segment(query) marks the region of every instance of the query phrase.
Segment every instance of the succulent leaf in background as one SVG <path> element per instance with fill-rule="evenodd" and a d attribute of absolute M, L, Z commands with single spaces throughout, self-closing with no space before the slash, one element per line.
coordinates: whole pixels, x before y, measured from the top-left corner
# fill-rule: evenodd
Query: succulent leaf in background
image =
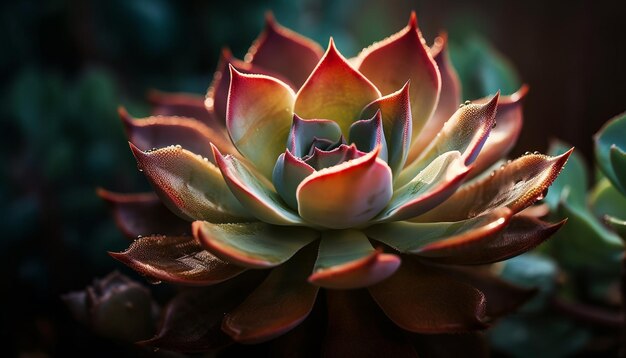
<path fill-rule="evenodd" d="M 527 90 L 525 86 L 509 96 L 494 95 L 461 104 L 460 84 L 446 52 L 446 36 L 439 36 L 431 47 L 425 45 L 413 13 L 408 25 L 398 33 L 362 51 L 356 58 L 345 59 L 331 40 L 325 52 L 317 44 L 278 25 L 270 16 L 264 31 L 241 62 L 225 50 L 206 98 L 160 93 L 153 97 L 158 115 L 137 120 L 120 110 L 138 166 L 154 187 L 156 194 L 122 194 L 100 191 L 112 206 L 119 226 L 134 241 L 126 252 L 111 255 L 154 281 L 208 287 L 204 292 L 221 291 L 218 305 L 225 316 L 200 310 L 192 316 L 184 302 L 192 296 L 173 300 L 157 336 L 145 343 L 168 349 L 197 351 L 224 347 L 222 338 L 208 345 L 204 337 L 223 336 L 226 342 L 250 343 L 273 342 L 287 344 L 317 323 L 315 317 L 327 311 L 327 352 L 375 352 L 389 346 L 389 332 L 395 332 L 393 348 L 405 355 L 416 354 L 452 337 L 447 334 L 479 330 L 527 300 L 535 291 L 514 286 L 494 276 L 488 268 L 471 266 L 503 261 L 537 246 L 561 227 L 563 221 L 553 225 L 521 212 L 543 197 L 572 152 L 552 156 L 529 154 L 491 170 L 511 150 L 522 125 L 521 101 Z M 460 343 L 454 349 L 484 348 L 479 335 L 457 336 Z M 177 333 L 185 325 L 191 334 L 182 336 Z M 320 330 L 304 336 L 322 339 Z M 369 328 L 361 331 L 350 328 L 363 325 Z M 420 334 L 442 334 L 431 339 Z"/>

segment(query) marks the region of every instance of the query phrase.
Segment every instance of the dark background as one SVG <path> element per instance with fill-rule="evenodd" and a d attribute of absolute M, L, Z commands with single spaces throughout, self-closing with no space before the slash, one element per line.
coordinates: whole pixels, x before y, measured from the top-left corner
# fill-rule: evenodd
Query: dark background
<path fill-rule="evenodd" d="M 411 9 L 416 10 L 422 31 L 430 43 L 439 30 L 448 30 L 452 43 L 462 47 L 464 41 L 476 35 L 488 40 L 517 70 L 519 79 L 532 88 L 525 102 L 525 126 L 513 155 L 536 150 L 545 151 L 550 138 L 560 138 L 572 144 L 590 161 L 593 135 L 606 120 L 626 109 L 626 50 L 623 1 L 383 1 L 365 0 L 333 1 L 281 0 L 263 1 L 73 0 L 25 1 L 4 1 L 0 7 L 0 134 L 0 159 L 2 163 L 0 206 L 2 221 L 0 244 L 0 274 L 4 288 L 0 300 L 0 335 L 5 341 L 0 355 L 37 354 L 62 355 L 75 349 L 115 349 L 91 336 L 69 316 L 58 295 L 88 285 L 94 276 L 101 276 L 114 269 L 124 269 L 105 253 L 125 248 L 127 243 L 116 230 L 94 190 L 98 185 L 121 192 L 148 189 L 137 171 L 115 112 L 118 105 L 126 105 L 135 116 L 147 115 L 149 109 L 144 95 L 151 89 L 204 93 L 210 81 L 222 46 L 228 45 L 239 58 L 262 29 L 264 11 L 273 10 L 279 22 L 326 45 L 329 35 L 334 37 L 341 52 L 350 58 L 362 48 L 395 32 L 406 24 Z"/>

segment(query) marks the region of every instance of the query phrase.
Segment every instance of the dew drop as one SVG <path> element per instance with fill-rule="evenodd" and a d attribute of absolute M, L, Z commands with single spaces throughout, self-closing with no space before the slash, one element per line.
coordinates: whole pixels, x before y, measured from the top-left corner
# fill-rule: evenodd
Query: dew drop
<path fill-rule="evenodd" d="M 497 123 L 496 123 L 495 119 L 492 125 L 492 129 L 495 128 L 496 128 Z"/>
<path fill-rule="evenodd" d="M 471 104 L 471 101 L 467 100 L 464 102 L 464 105 L 468 105 Z"/>
<path fill-rule="evenodd" d="M 526 156 L 532 154 L 531 152 L 527 151 L 523 154 Z"/>
<path fill-rule="evenodd" d="M 538 151 L 534 151 L 533 154 L 538 155 L 541 153 Z"/>
<path fill-rule="evenodd" d="M 182 149 L 182 146 L 178 144 L 174 146 L 176 147 L 174 148 L 178 149 Z"/>
<path fill-rule="evenodd" d="M 465 107 L 464 106 L 464 105 L 462 102 L 459 106 L 459 108 Z"/>

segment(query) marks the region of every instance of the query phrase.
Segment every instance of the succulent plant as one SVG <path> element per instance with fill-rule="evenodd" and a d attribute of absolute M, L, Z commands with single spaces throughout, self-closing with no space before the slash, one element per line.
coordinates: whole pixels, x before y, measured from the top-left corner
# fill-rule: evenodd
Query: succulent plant
<path fill-rule="evenodd" d="M 177 94 L 154 93 L 155 116 L 135 120 L 124 109 L 120 110 L 138 166 L 157 193 L 121 194 L 100 190 L 100 195 L 111 203 L 118 225 L 130 238 L 137 238 L 126 252 L 110 254 L 152 280 L 195 286 L 212 286 L 205 291 L 188 291 L 174 300 L 166 311 L 160 332 L 147 344 L 170 349 L 197 351 L 225 346 L 228 342 L 263 343 L 313 323 L 302 323 L 312 311 L 327 312 L 326 344 L 334 354 L 390 349 L 404 354 L 443 343 L 448 337 L 409 335 L 469 332 L 487 327 L 490 321 L 524 303 L 534 291 L 513 286 L 495 277 L 487 267 L 470 267 L 505 260 L 537 246 L 562 226 L 540 220 L 522 211 L 543 197 L 572 152 L 556 156 L 528 154 L 512 161 L 501 162 L 514 145 L 522 126 L 521 101 L 528 89 L 524 86 L 510 96 L 495 95 L 461 104 L 459 81 L 446 53 L 446 35 L 440 35 L 430 47 L 425 44 L 413 13 L 407 26 L 395 34 L 363 50 L 356 58 L 346 59 L 330 41 L 325 53 L 319 45 L 279 25 L 269 15 L 266 27 L 242 62 L 225 50 L 206 98 Z M 204 292 L 206 299 L 190 298 L 191 292 Z M 326 297 L 325 303 L 315 303 L 319 294 Z M 384 336 L 387 330 L 405 333 Z"/>

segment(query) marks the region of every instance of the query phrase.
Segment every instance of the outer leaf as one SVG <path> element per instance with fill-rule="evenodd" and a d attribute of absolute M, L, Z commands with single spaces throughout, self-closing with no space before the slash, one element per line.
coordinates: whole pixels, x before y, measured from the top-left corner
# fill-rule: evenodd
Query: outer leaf
<path fill-rule="evenodd" d="M 212 143 L 225 152 L 231 154 L 237 153 L 236 148 L 232 144 L 224 131 L 211 128 L 200 122 L 192 118 L 155 116 L 141 119 L 134 119 L 128 114 L 124 108 L 119 108 L 119 114 L 122 119 L 129 141 L 143 151 L 175 145 L 179 145 L 186 149 L 209 159 L 214 163 L 214 159 L 210 147 L 209 143 Z"/>
<path fill-rule="evenodd" d="M 457 150 L 443 154 L 433 161 L 408 183 L 395 191 L 393 196 L 387 208 L 378 217 L 377 221 L 396 221 L 408 219 L 420 215 L 436 206 L 448 198 L 462 183 L 469 170 L 464 164 L 460 154 Z"/>
<path fill-rule="evenodd" d="M 495 120 L 495 126 L 491 131 L 475 162 L 473 164 L 474 167 L 473 172 L 478 174 L 500 160 L 506 157 L 515 144 L 521 132 L 523 122 L 522 101 L 528 92 L 528 86 L 524 85 L 514 93 L 509 96 L 501 96 L 498 103 Z M 488 101 L 487 97 L 473 102 L 476 103 L 484 103 Z"/>
<path fill-rule="evenodd" d="M 615 176 L 619 183 L 618 188 L 622 188 L 622 194 L 626 196 L 626 145 L 624 145 L 624 149 L 622 149 L 616 145 L 612 145 L 610 149 L 610 157 L 611 163 Z"/>
<path fill-rule="evenodd" d="M 108 253 L 114 258 L 153 280 L 164 281 L 180 284 L 193 285 L 212 285 L 229 279 L 245 271 L 245 269 L 219 259 L 203 249 L 191 236 L 171 236 L 155 235 L 141 238 L 133 242 L 126 252 L 120 253 Z"/>
<path fill-rule="evenodd" d="M 298 185 L 308 176 L 316 171 L 315 169 L 300 159 L 291 154 L 292 153 L 287 149 L 285 153 L 280 155 L 277 161 L 273 172 L 272 179 L 274 186 L 281 197 L 292 209 L 297 210 L 297 204 L 296 193 Z"/>
<path fill-rule="evenodd" d="M 409 89 L 409 81 L 400 90 L 378 99 L 368 105 L 362 112 L 361 117 L 368 117 L 374 115 L 379 109 L 382 113 L 383 129 L 388 150 L 388 159 L 387 161 L 395 176 L 402 168 L 406 161 L 411 144 L 412 122 Z"/>
<path fill-rule="evenodd" d="M 307 177 L 299 186 L 297 190 L 298 211 L 303 219 L 324 227 L 339 229 L 353 227 L 360 225 L 371 219 L 386 206 L 392 195 L 392 183 L 391 171 L 384 161 L 377 159 L 379 148 L 362 157 L 345 162 L 339 165 L 321 170 Z"/>
<path fill-rule="evenodd" d="M 377 111 L 371 119 L 365 119 L 354 122 L 350 127 L 349 132 L 349 143 L 354 144 L 360 151 L 369 152 L 380 146 L 379 158 L 387 162 L 388 158 L 388 151 L 384 133 L 383 132 L 383 124 L 381 112 Z"/>
<path fill-rule="evenodd" d="M 263 223 L 221 224 L 214 224 L 206 222 L 196 221 L 193 225 L 193 232 L 196 239 L 208 250 L 217 256 L 228 262 L 232 262 L 249 268 L 267 268 L 279 265 L 287 261 L 299 250 L 319 237 L 319 233 L 311 229 L 302 227 L 298 228 L 274 226 Z"/>
<path fill-rule="evenodd" d="M 224 121 L 216 116 L 213 112 L 209 112 L 205 104 L 205 97 L 187 93 L 169 93 L 158 91 L 151 91 L 148 95 L 148 101 L 153 105 L 152 114 L 156 116 L 179 116 L 193 118 L 203 123 L 214 131 L 221 131 L 225 133 L 225 125 Z"/>
<path fill-rule="evenodd" d="M 235 340 L 242 343 L 255 343 L 270 340 L 287 332 L 302 322 L 309 314 L 315 302 L 318 290 L 317 286 L 311 285 L 305 281 L 314 259 L 313 250 L 303 250 L 292 259 L 283 265 L 273 269 L 265 281 L 235 309 L 226 314 L 222 323 L 222 330 Z"/>
<path fill-rule="evenodd" d="M 412 118 L 412 138 L 416 138 L 436 108 L 441 87 L 441 77 L 434 60 L 429 53 L 419 30 L 415 13 L 413 12 L 407 26 L 399 32 L 386 39 L 367 48 L 359 56 L 358 70 L 368 78 L 385 94 L 395 91 L 410 80 L 412 85 L 410 91 Z M 416 157 L 418 152 L 411 147 L 410 159 Z"/>
<path fill-rule="evenodd" d="M 295 113 L 304 118 L 323 118 L 330 119 L 338 123 L 343 133 L 347 135 L 350 125 L 359 118 L 359 114 L 366 105 L 380 97 L 380 92 L 372 83 L 359 72 L 353 69 L 335 47 L 333 40 L 331 39 L 327 50 L 318 65 L 298 92 L 295 104 Z"/>
<path fill-rule="evenodd" d="M 246 220 L 250 216 L 228 189 L 218 169 L 208 161 L 189 151 L 176 146 L 172 146 L 144 153 L 132 144 L 130 145 L 139 167 L 144 173 L 165 205 L 177 215 L 188 221 L 199 220 L 205 220 L 213 222 L 236 222 Z"/>
<path fill-rule="evenodd" d="M 456 222 L 419 223 L 399 222 L 375 225 L 366 229 L 365 233 L 370 237 L 405 253 L 415 253 L 434 248 L 450 248 L 459 247 L 480 241 L 487 237 L 504 229 L 508 223 L 512 212 L 506 208 L 499 208 L 484 215 Z"/>
<path fill-rule="evenodd" d="M 435 111 L 431 117 L 426 123 L 415 140 L 414 149 L 417 152 L 421 152 L 435 137 L 443 127 L 444 123 L 455 113 L 461 101 L 461 85 L 457 74 L 450 60 L 447 48 L 447 34 L 443 33 L 436 38 L 430 52 L 436 63 L 441 76 L 441 88 L 439 100 Z"/>
<path fill-rule="evenodd" d="M 296 114 L 293 115 L 293 123 L 291 127 L 287 143 L 287 148 L 297 157 L 304 157 L 310 154 L 310 149 L 316 138 L 317 139 L 327 139 L 333 142 L 339 141 L 341 136 L 341 130 L 335 121 L 320 119 L 312 119 L 308 120 L 302 119 Z"/>
<path fill-rule="evenodd" d="M 233 142 L 239 151 L 248 159 L 254 163 L 261 173 L 270 178 L 277 158 L 284 151 L 293 115 L 294 93 L 287 85 L 274 78 L 261 75 L 248 75 L 240 73 L 231 66 L 231 80 L 227 110 L 226 126 Z"/>
<path fill-rule="evenodd" d="M 383 356 L 396 357 L 417 357 L 413 346 L 407 341 L 403 332 L 388 319 L 372 299 L 366 290 L 326 290 L 328 313 L 328 329 L 326 333 L 324 357 L 379 357 Z"/>
<path fill-rule="evenodd" d="M 568 202 L 571 204 L 581 208 L 586 206 L 586 200 L 588 184 L 588 179 L 587 168 L 582 157 L 577 152 L 573 152 L 569 159 L 567 164 L 556 179 L 551 186 L 549 191 L 544 200 L 554 212 L 557 208 L 563 194 L 567 194 Z M 560 155 L 567 152 L 572 147 L 568 144 L 557 141 L 552 141 L 548 150 L 548 154 L 552 156 Z"/>
<path fill-rule="evenodd" d="M 619 180 L 617 174 L 613 166 L 611 156 L 611 146 L 616 145 L 622 152 L 626 151 L 626 112 L 616 116 L 607 122 L 594 137 L 595 143 L 595 151 L 596 161 L 602 171 L 620 191 L 626 195 L 626 187 L 624 187 L 622 182 L 625 179 Z"/>
<path fill-rule="evenodd" d="M 495 121 L 495 116 L 499 95 L 497 93 L 488 103 L 480 105 L 474 104 L 465 105 L 457 110 L 453 116 L 446 122 L 442 130 L 437 136 L 415 161 L 405 167 L 396 183 L 400 186 L 408 183 L 411 179 L 431 162 L 440 155 L 446 152 L 453 151 L 460 151 L 466 165 L 471 164 L 479 153 L 491 130 Z"/>
<path fill-rule="evenodd" d="M 434 268 L 419 263 L 412 260 L 405 260 L 397 272 L 388 279 L 368 289 L 374 299 L 390 319 L 403 329 L 418 333 L 444 333 L 463 332 L 476 329 L 485 328 L 485 297 L 481 292 L 470 286 L 458 281 Z"/>
<path fill-rule="evenodd" d="M 462 237 L 446 240 L 424 247 L 417 254 L 434 262 L 456 265 L 482 265 L 502 261 L 524 253 L 534 248 L 546 240 L 561 228 L 567 220 L 554 224 L 548 223 L 532 217 L 524 216 L 513 216 L 505 230 L 498 230 L 476 240 Z"/>
<path fill-rule="evenodd" d="M 124 194 L 111 192 L 98 187 L 97 194 L 111 206 L 117 227 L 129 238 L 134 239 L 141 235 L 151 234 L 180 235 L 190 232 L 190 224 L 176 216 L 163 205 L 157 196 L 153 193 L 142 193 Z"/>
<path fill-rule="evenodd" d="M 264 30 L 251 47 L 245 57 L 246 61 L 283 75 L 295 86 L 294 89 L 298 89 L 305 81 L 313 70 L 323 54 L 323 49 L 315 42 L 279 25 L 275 20 L 271 13 L 266 14 L 266 25 Z"/>
<path fill-rule="evenodd" d="M 506 206 L 514 212 L 518 212 L 545 196 L 545 192 L 558 175 L 573 150 L 573 149 L 557 157 L 552 157 L 536 154 L 526 155 L 509 163 L 486 178 L 477 182 L 462 187 L 444 203 L 415 219 L 419 221 L 455 221 L 480 215 L 501 206 Z"/>
<path fill-rule="evenodd" d="M 375 250 L 362 232 L 355 230 L 344 230 L 340 231 L 330 230 L 322 233 L 322 240 L 320 244 L 318 257 L 314 269 L 314 273 L 308 278 L 309 282 L 326 288 L 337 289 L 351 289 L 370 286 L 387 278 L 395 272 L 400 265 L 400 258 L 392 254 L 384 254 L 379 250 Z"/>
<path fill-rule="evenodd" d="M 228 186 L 237 199 L 249 210 L 252 215 L 265 222 L 277 225 L 294 225 L 303 224 L 303 221 L 285 205 L 266 179 L 256 175 L 240 161 L 234 157 L 230 156 L 222 156 L 217 148 L 213 146 L 214 156 L 218 166 Z"/>

